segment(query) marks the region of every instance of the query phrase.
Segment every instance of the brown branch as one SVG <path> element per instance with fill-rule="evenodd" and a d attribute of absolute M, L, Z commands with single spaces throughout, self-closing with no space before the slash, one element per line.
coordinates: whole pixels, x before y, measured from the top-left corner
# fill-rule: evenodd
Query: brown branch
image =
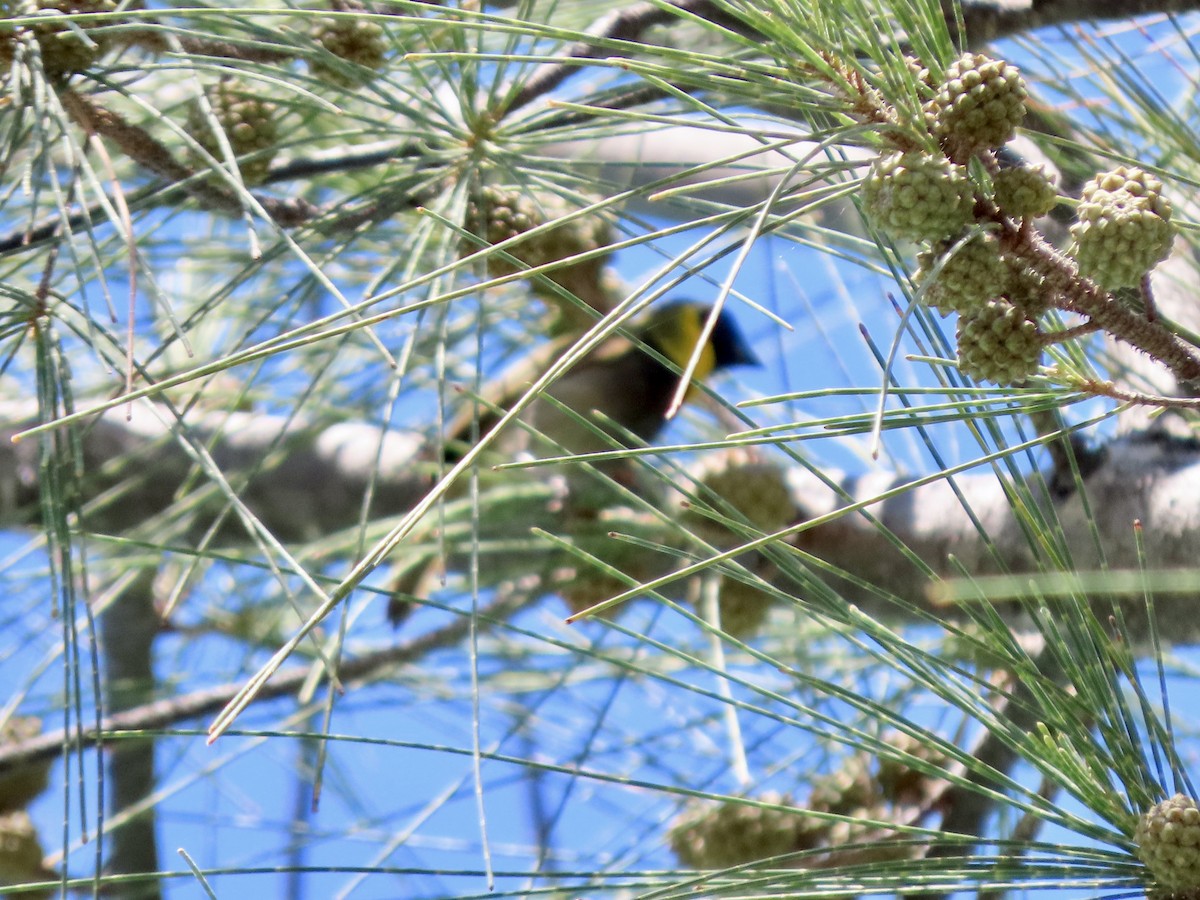
<path fill-rule="evenodd" d="M 179 44 L 186 53 L 202 56 L 222 57 L 250 62 L 264 63 L 288 61 L 297 58 L 298 54 L 292 49 L 268 48 L 257 43 L 252 46 L 243 46 L 233 42 L 183 35 L 179 37 Z"/>
<path fill-rule="evenodd" d="M 1041 335 L 1040 339 L 1042 343 L 1046 345 L 1063 342 L 1096 333 L 1102 330 L 1094 321 L 1089 321 L 1061 330 L 1047 332 Z"/>
<path fill-rule="evenodd" d="M 118 114 L 69 89 L 64 89 L 60 94 L 64 109 L 90 135 L 97 134 L 114 142 L 125 155 L 150 172 L 177 184 L 205 208 L 231 215 L 241 215 L 245 205 L 234 192 L 220 188 L 208 178 L 197 178 L 195 172 L 175 159 L 168 148 L 141 127 L 128 122 Z M 322 208 L 299 198 L 286 199 L 258 198 L 265 212 L 281 227 L 295 227 L 319 217 L 323 212 Z"/>
<path fill-rule="evenodd" d="M 67 732 L 61 730 L 40 734 L 34 738 L 0 747 L 0 776 L 28 764 L 57 758 L 80 747 L 92 747 L 102 743 L 111 735 L 132 732 L 153 732 L 220 711 L 245 687 L 241 682 L 231 682 L 177 697 L 147 703 L 103 717 L 99 728 L 84 728 Z M 471 629 L 471 616 L 464 615 L 459 620 L 401 644 L 385 647 L 339 663 L 338 678 L 349 688 L 361 686 L 384 670 L 423 658 L 435 650 L 459 644 Z M 255 696 L 255 703 L 295 695 L 312 679 L 311 666 L 301 665 L 278 672 Z M 500 624 L 526 601 L 525 593 L 500 593 L 496 600 L 480 608 L 475 617 L 476 623 L 493 626 Z"/>
<path fill-rule="evenodd" d="M 347 211 L 337 202 L 319 207 L 299 199 L 283 200 L 255 193 L 255 199 L 280 227 L 296 227 L 328 217 L 332 212 L 339 215 L 320 226 L 325 233 L 349 231 L 367 221 L 379 220 L 402 210 L 414 208 L 425 201 L 418 195 L 400 196 L 393 194 L 381 201 L 359 205 Z M 293 159 L 272 168 L 263 180 L 264 184 L 284 182 L 326 173 L 338 173 L 368 168 L 397 160 L 420 157 L 420 149 L 412 145 L 390 145 L 384 148 L 373 147 L 361 152 L 340 152 L 334 156 Z M 67 231 L 76 231 L 105 215 L 106 207 L 96 202 L 64 219 L 58 215 L 0 237 L 0 255 L 37 246 L 55 238 L 65 225 Z M 192 194 L 190 187 L 172 182 L 154 183 L 126 196 L 130 210 L 170 205 Z M 222 199 L 220 207 L 208 206 L 210 211 L 240 214 L 242 207 L 233 205 L 234 195 L 230 194 Z"/>
<path fill-rule="evenodd" d="M 1004 248 L 1020 258 L 1046 280 L 1047 292 L 1056 308 L 1082 315 L 1113 338 L 1126 342 L 1167 366 L 1180 381 L 1200 384 L 1200 359 L 1193 349 L 1159 321 L 1149 321 L 1144 313 L 1129 309 L 1109 293 L 1081 275 L 1073 261 L 1048 243 L 1035 229 L 1019 226 L 1003 215 L 991 202 L 979 204 L 990 219 L 1002 228 L 1001 238 Z"/>
<path fill-rule="evenodd" d="M 616 49 L 602 44 L 607 41 L 637 42 L 650 27 L 678 20 L 680 13 L 691 13 L 727 28 L 749 33 L 746 27 L 724 13 L 710 0 L 677 0 L 665 6 L 648 2 L 644 2 L 610 12 L 595 22 L 586 32 L 587 37 L 573 44 L 564 54 L 572 62 L 548 64 L 524 82 L 513 95 L 505 110 L 510 113 L 551 92 L 581 68 L 581 62 L 614 55 Z"/>
<path fill-rule="evenodd" d="M 504 112 L 510 113 L 553 91 L 582 68 L 584 62 L 614 55 L 617 48 L 601 45 L 606 41 L 638 42 L 650 27 L 676 21 L 682 13 L 692 14 L 737 34 L 757 39 L 762 38 L 754 28 L 727 13 L 713 0 L 676 0 L 668 5 L 642 2 L 606 14 L 587 29 L 587 37 L 571 45 L 563 55 L 571 61 L 548 63 L 516 90 Z M 968 45 L 979 46 L 1003 37 L 1052 25 L 1084 20 L 1123 19 L 1154 13 L 1176 13 L 1200 7 L 1198 0 L 1161 0 L 1153 3 L 1139 0 L 1031 0 L 1019 6 L 1008 0 L 963 0 L 960 7 Z M 957 31 L 958 13 L 953 4 L 944 3 L 945 21 L 952 31 Z"/>
<path fill-rule="evenodd" d="M 178 46 L 188 54 L 257 63 L 285 62 L 296 58 L 300 55 L 292 48 L 264 46 L 258 41 L 245 45 L 230 41 L 184 34 L 178 35 Z M 157 54 L 169 51 L 172 47 L 156 28 L 147 27 L 143 29 L 129 29 L 123 32 L 123 39 L 151 53 Z M 140 19 L 144 25 L 153 25 L 152 20 Z"/>
<path fill-rule="evenodd" d="M 1186 410 L 1200 410 L 1200 398 L 1187 398 L 1148 394 L 1122 389 L 1112 382 L 1089 379 L 1078 382 L 1078 388 L 1089 393 L 1110 398 L 1125 403 L 1148 406 Z"/>
<path fill-rule="evenodd" d="M 1016 3 L 1011 0 L 961 0 L 962 17 L 970 46 L 976 47 L 1016 34 L 1052 26 L 1084 21 L 1125 20 L 1152 14 L 1174 14 L 1200 8 L 1196 0 L 1090 0 L 1027 0 L 1023 3 Z M 953 5 L 947 0 L 942 0 L 947 22 L 953 33 L 957 32 Z"/>
<path fill-rule="evenodd" d="M 984 821 L 997 804 L 980 786 L 1003 793 L 1005 785 L 995 780 L 991 773 L 1008 774 L 1020 758 L 1020 751 L 1010 745 L 997 733 L 987 732 L 972 754 L 979 765 L 970 767 L 965 784 L 952 786 L 944 798 L 946 811 L 940 827 L 947 833 L 978 837 L 982 835 Z M 1010 725 L 1012 731 L 1035 731 L 1039 714 L 1043 709 L 1038 696 L 1026 679 L 1017 677 L 1014 689 L 996 712 L 997 719 L 1003 717 Z M 1058 668 L 1044 648 L 1031 656 L 1042 677 L 1053 679 Z M 941 848 L 935 847 L 931 853 L 932 857 L 956 855 L 957 846 L 949 845 Z"/>
<path fill-rule="evenodd" d="M 59 93 L 63 107 L 75 122 L 89 135 L 98 134 L 114 142 L 123 153 L 143 168 L 173 182 L 185 181 L 195 174 L 191 169 L 175 160 L 169 149 L 141 127 L 128 123 L 123 117 L 73 90 L 64 89 Z"/>
<path fill-rule="evenodd" d="M 142 127 L 130 124 L 115 113 L 70 90 L 65 90 L 61 92 L 62 105 L 83 130 L 112 140 L 134 162 L 153 173 L 174 182 L 185 182 L 179 186 L 208 210 L 214 210 L 230 216 L 241 215 L 246 206 L 236 194 L 217 186 L 209 179 L 196 177 L 196 173 L 175 159 L 167 148 Z M 265 211 L 278 226 L 291 229 L 323 215 L 323 209 L 298 197 L 282 200 L 269 197 L 257 198 Z"/>

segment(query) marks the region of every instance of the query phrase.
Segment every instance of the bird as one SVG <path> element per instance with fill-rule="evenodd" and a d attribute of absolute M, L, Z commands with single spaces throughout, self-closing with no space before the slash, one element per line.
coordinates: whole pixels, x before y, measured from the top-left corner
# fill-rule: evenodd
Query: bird
<path fill-rule="evenodd" d="M 491 440 L 489 459 L 545 458 L 581 455 L 652 444 L 666 426 L 681 377 L 696 351 L 706 324 L 714 314 L 713 305 L 690 300 L 677 300 L 652 308 L 647 315 L 585 355 Z M 513 369 L 489 382 L 474 403 L 468 403 L 447 425 L 441 451 L 444 463 L 456 463 L 475 440 L 493 432 L 506 410 L 526 392 L 535 379 L 577 339 L 572 334 L 540 348 Z M 697 383 L 729 367 L 761 365 L 729 311 L 720 309 L 684 396 L 685 402 L 698 398 Z M 611 482 L 629 484 L 630 467 L 626 459 L 611 459 L 595 463 L 590 470 L 564 465 L 570 498 L 586 505 L 595 499 L 593 486 L 600 485 L 601 496 L 611 496 Z M 413 610 L 410 598 L 423 578 L 418 575 L 399 584 L 388 603 L 388 618 L 395 627 Z"/>
<path fill-rule="evenodd" d="M 578 362 L 552 385 L 494 440 L 494 449 L 510 458 L 523 453 L 537 457 L 578 455 L 652 443 L 667 424 L 669 409 L 677 391 L 681 372 L 689 365 L 713 306 L 689 300 L 677 300 L 657 307 L 623 334 L 614 335 Z M 471 442 L 471 436 L 490 434 L 509 405 L 522 395 L 553 359 L 572 346 L 574 335 L 546 348 L 546 353 L 531 366 L 521 365 L 486 388 L 477 405 L 468 404 L 447 426 L 444 459 L 454 462 Z M 727 309 L 719 312 L 684 399 L 694 401 L 698 392 L 695 384 L 728 367 L 761 364 Z"/>

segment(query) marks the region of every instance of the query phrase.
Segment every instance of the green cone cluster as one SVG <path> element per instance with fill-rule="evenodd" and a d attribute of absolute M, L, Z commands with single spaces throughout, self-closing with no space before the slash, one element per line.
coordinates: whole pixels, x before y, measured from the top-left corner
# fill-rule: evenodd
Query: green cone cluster
<path fill-rule="evenodd" d="M 1048 291 L 1044 277 L 1032 270 L 1018 258 L 1005 256 L 1004 261 L 1009 269 L 1005 280 L 1006 290 L 1004 297 L 1024 310 L 1028 316 L 1035 319 L 1049 309 Z"/>
<path fill-rule="evenodd" d="M 574 208 L 557 195 L 529 193 L 506 188 L 486 187 L 478 201 L 472 203 L 468 216 L 468 226 L 482 222 L 487 243 L 494 245 L 529 232 L 540 226 L 570 213 Z M 511 274 L 524 268 L 541 266 L 606 246 L 612 241 L 611 227 L 603 219 L 593 216 L 577 218 L 560 226 L 543 231 L 506 249 L 507 253 L 525 266 L 517 266 L 501 258 L 498 253 L 488 257 L 489 273 L 495 276 Z M 464 245 L 465 252 L 476 249 L 475 245 Z"/>
<path fill-rule="evenodd" d="M 581 260 L 572 257 L 610 246 L 613 239 L 611 224 L 601 215 L 578 216 L 558 225 L 530 234 L 535 228 L 567 216 L 579 207 L 556 195 L 530 193 L 508 188 L 487 187 L 469 204 L 465 227 L 492 245 L 520 236 L 526 236 L 503 251 L 518 262 L 512 262 L 497 252 L 487 256 L 487 272 L 490 277 L 504 277 L 538 267 L 563 262 L 542 273 L 544 279 L 532 279 L 532 291 L 545 301 L 556 317 L 547 327 L 551 333 L 575 332 L 591 326 L 593 319 L 576 304 L 563 298 L 558 289 L 579 298 L 593 310 L 608 309 L 610 285 L 604 273 L 609 255 L 603 252 Z M 480 250 L 479 241 L 464 239 L 460 248 L 464 256 Z"/>
<path fill-rule="evenodd" d="M 1057 188 L 1043 166 L 1005 165 L 1000 151 L 1014 136 L 1026 112 L 1027 89 L 1017 68 L 981 53 L 967 53 L 942 72 L 915 59 L 905 60 L 915 78 L 920 110 L 912 130 L 882 130 L 886 146 L 870 166 L 862 183 L 861 206 L 871 224 L 890 238 L 925 243 L 914 277 L 920 301 L 942 314 L 959 314 L 957 355 L 960 371 L 970 378 L 1002 384 L 1020 384 L 1038 371 L 1044 339 L 1037 318 L 1052 308 L 1080 309 L 1063 295 L 1072 290 L 1088 292 L 1061 258 L 1045 251 L 1030 221 L 1050 212 L 1058 202 Z M 1141 169 L 1123 166 L 1097 176 L 1082 192 L 1070 251 L 1080 272 L 1108 292 L 1139 285 L 1152 267 L 1169 254 L 1175 234 L 1161 182 Z M 892 121 L 898 110 L 885 110 L 879 121 Z"/>
<path fill-rule="evenodd" d="M 680 521 L 688 532 L 720 549 L 730 549 L 743 543 L 755 535 L 772 533 L 794 524 L 801 515 L 793 501 L 784 470 L 777 462 L 743 450 L 732 450 L 705 458 L 698 473 L 698 483 L 723 501 L 716 511 L 745 526 L 741 528 L 730 527 L 690 509 L 684 511 Z M 719 596 L 720 622 L 722 630 L 735 637 L 748 638 L 761 630 L 774 602 L 773 596 L 751 584 L 733 577 L 722 577 Z M 741 566 L 760 574 L 770 567 L 767 561 L 758 554 L 743 554 L 736 560 Z"/>
<path fill-rule="evenodd" d="M 466 224 L 469 229 L 479 229 L 486 244 L 495 245 L 520 236 L 544 224 L 547 217 L 542 205 L 527 193 L 496 187 L 486 187 L 479 198 L 470 204 Z M 554 257 L 548 255 L 545 237 L 535 237 L 505 249 L 507 254 L 530 267 L 543 264 Z M 496 254 L 488 256 L 488 272 L 495 278 L 521 271 L 522 267 Z M 472 253 L 478 246 L 464 240 L 463 249 L 464 255 Z"/>
<path fill-rule="evenodd" d="M 874 121 L 912 126 L 880 129 L 885 145 L 862 179 L 861 206 L 871 225 L 890 238 L 925 243 L 914 277 L 919 301 L 943 314 L 957 313 L 958 368 L 966 377 L 1005 385 L 1022 383 L 1037 372 L 1046 339 L 1039 330 L 1038 318 L 1053 308 L 1078 311 L 1089 302 L 1111 302 L 1111 298 L 1097 298 L 1063 257 L 1050 251 L 1031 221 L 1050 212 L 1059 200 L 1056 185 L 1042 165 L 1006 164 L 1001 150 L 1014 136 L 1026 112 L 1027 88 L 1017 68 L 981 53 L 967 53 L 941 71 L 914 58 L 905 62 L 914 79 L 919 111 L 884 107 L 875 111 Z M 1175 235 L 1170 207 L 1158 179 L 1139 168 L 1122 166 L 1095 177 L 1083 190 L 1069 252 L 1081 274 L 1107 292 L 1138 288 L 1152 267 L 1169 255 Z M 873 95 L 863 91 L 861 102 L 872 105 Z"/>
<path fill-rule="evenodd" d="M 116 10 L 116 3 L 111 0 L 0 0 L 0 77 L 6 74 L 12 64 L 22 37 L 31 34 L 36 42 L 43 70 L 49 78 L 64 78 L 87 70 L 112 44 L 112 37 L 99 30 L 95 24 L 77 23 L 74 28 L 60 21 L 61 16 L 109 12 Z M 19 30 L 2 28 L 4 19 L 40 14 L 42 22 Z"/>
<path fill-rule="evenodd" d="M 786 471 L 777 461 L 744 451 L 734 450 L 706 458 L 698 472 L 698 484 L 722 501 L 720 512 L 739 522 L 744 521 L 756 532 L 767 533 L 779 530 L 795 523 L 798 512 L 786 479 Z M 687 526 L 701 538 L 720 547 L 731 547 L 746 541 L 745 529 L 732 530 L 708 517 L 693 513 L 684 517 Z"/>
<path fill-rule="evenodd" d="M 957 324 L 958 366 L 962 373 L 976 380 L 990 381 L 1000 385 L 1018 384 L 1037 371 L 1041 348 L 1040 332 L 1037 323 L 1021 308 L 1002 298 L 987 301 L 984 305 L 961 315 Z"/>
<path fill-rule="evenodd" d="M 756 799 L 785 809 L 764 809 L 736 800 L 690 807 L 670 830 L 670 844 L 682 864 L 698 868 L 721 868 L 752 863 L 785 853 L 803 850 L 821 850 L 795 864 L 809 866 L 869 864 L 910 857 L 921 852 L 921 847 L 895 840 L 902 835 L 892 825 L 901 823 L 914 807 L 927 808 L 946 784 L 945 778 L 915 770 L 903 760 L 879 757 L 877 766 L 873 755 L 861 751 L 845 759 L 837 770 L 811 778 L 808 802 L 795 807 L 790 796 L 767 792 Z M 948 758 L 937 748 L 930 748 L 919 738 L 892 733 L 884 736 L 885 743 L 899 751 L 926 761 L 936 770 L 945 767 Z M 843 819 L 816 818 L 805 813 L 829 814 Z"/>
<path fill-rule="evenodd" d="M 1058 198 L 1056 187 L 1043 166 L 1021 165 L 1002 169 L 993 176 L 994 200 L 1003 213 L 1016 219 L 1035 218 L 1046 214 L 1057 204 Z"/>
<path fill-rule="evenodd" d="M 568 610 L 570 615 L 577 615 L 600 603 L 626 591 L 630 585 L 626 581 L 591 569 L 566 567 L 555 574 L 555 579 L 551 583 L 555 591 L 562 599 Z M 597 618 L 607 621 L 613 621 L 628 609 L 631 604 L 626 603 L 597 614 Z"/>
<path fill-rule="evenodd" d="M 1098 175 L 1085 186 L 1077 212 L 1077 220 L 1070 230 L 1075 241 L 1070 251 L 1079 266 L 1080 272 L 1107 290 L 1138 284 L 1150 269 L 1169 254 L 1176 233 L 1171 221 L 1171 204 L 1162 194 L 1162 183 L 1158 178 L 1136 167 L 1119 166 L 1112 171 Z"/>
<path fill-rule="evenodd" d="M 805 837 L 811 826 L 811 821 L 794 810 L 765 808 L 737 800 L 728 800 L 714 807 L 706 806 L 694 810 L 670 830 L 669 843 L 681 863 L 696 869 L 721 869 L 754 862 L 803 849 L 811 844 Z M 755 798 L 758 802 L 784 807 L 792 807 L 790 796 L 769 792 Z"/>
<path fill-rule="evenodd" d="M 993 235 L 979 234 L 957 247 L 941 242 L 918 256 L 918 270 L 914 278 L 923 288 L 923 303 L 944 315 L 954 312 L 963 313 L 983 305 L 988 300 L 1005 290 L 1010 269 L 1002 257 L 998 242 Z"/>
<path fill-rule="evenodd" d="M 916 77 L 920 114 L 909 113 L 914 128 L 881 131 L 886 145 L 870 166 L 862 183 L 861 206 L 870 223 L 890 238 L 924 243 L 914 275 L 918 301 L 943 314 L 959 314 L 957 358 L 960 370 L 966 377 L 1003 384 L 1020 384 L 1038 371 L 1045 339 L 1037 319 L 1052 308 L 1079 309 L 1063 296 L 1074 288 L 1071 267 L 1044 250 L 1031 222 L 1053 210 L 1059 200 L 1056 184 L 1045 166 L 1008 163 L 1001 151 L 1014 136 L 1026 113 L 1027 87 L 1015 66 L 980 53 L 967 53 L 941 71 L 911 58 L 906 64 Z M 1075 228 L 1075 257 L 1081 270 L 1107 289 L 1136 282 L 1170 250 L 1170 210 L 1156 181 L 1137 169 L 1120 169 L 1099 177 L 1085 193 Z"/>
<path fill-rule="evenodd" d="M 375 20 L 363 15 L 348 16 L 333 16 L 317 19 L 311 29 L 311 39 L 330 54 L 362 67 L 370 72 L 356 73 L 344 67 L 330 65 L 318 58 L 309 60 L 310 69 L 314 77 L 345 87 L 351 87 L 384 67 L 388 45 L 383 27 Z"/>
<path fill-rule="evenodd" d="M 763 630 L 775 602 L 775 597 L 751 585 L 731 577 L 724 577 L 721 582 L 719 600 L 720 622 L 722 631 L 740 640 L 749 640 Z"/>
<path fill-rule="evenodd" d="M 965 169 L 944 157 L 914 151 L 893 153 L 881 157 L 872 164 L 863 186 L 863 199 L 866 212 L 878 229 L 894 237 L 916 241 L 935 241 L 956 234 L 970 221 L 973 207 L 972 188 Z"/>
<path fill-rule="evenodd" d="M 552 573 L 547 585 L 559 595 L 572 616 L 629 590 L 631 580 L 640 583 L 648 582 L 662 574 L 661 568 L 654 566 L 652 559 L 635 544 L 613 539 L 609 534 L 630 521 L 621 517 L 620 511 L 606 510 L 600 514 L 596 525 L 609 527 L 607 531 L 581 534 L 575 542 L 578 547 L 624 577 L 585 563 L 565 566 Z M 618 605 L 596 615 L 602 619 L 612 622 L 631 608 L 632 602 Z"/>
<path fill-rule="evenodd" d="M 928 249 L 919 255 L 915 278 L 922 302 L 943 314 L 957 313 L 967 320 L 958 331 L 968 345 L 959 354 L 966 375 L 987 379 L 996 374 L 1007 383 L 1035 372 L 1040 352 L 1035 323 L 1025 310 L 999 316 L 989 304 L 1004 299 L 1004 309 L 1015 309 L 1013 281 L 1025 273 L 1006 257 L 1000 241 L 988 231 L 963 239 L 979 213 L 1004 200 L 1006 214 L 1020 219 L 1046 211 L 1057 199 L 1053 185 L 1038 168 L 1001 170 L 992 154 L 1012 138 L 1025 114 L 1026 87 L 1016 67 L 979 53 L 969 53 L 949 65 L 940 81 L 915 59 L 908 62 L 919 78 L 924 103 L 922 123 L 935 143 L 933 150 L 900 146 L 874 160 L 863 183 L 863 209 L 876 228 L 893 238 L 927 243 Z M 995 174 L 995 184 L 969 176 L 968 164 L 981 156 L 986 170 Z M 1011 334 L 995 333 L 1010 327 Z"/>
<path fill-rule="evenodd" d="M 1134 835 L 1138 858 L 1146 865 L 1158 886 L 1174 894 L 1194 896 L 1200 891 L 1200 812 L 1194 799 L 1181 794 L 1177 795 L 1155 806 L 1140 818 Z"/>
<path fill-rule="evenodd" d="M 234 78 L 225 78 L 207 90 L 207 98 L 216 119 L 224 131 L 234 155 L 239 158 L 239 171 L 246 184 L 259 184 L 268 172 L 273 155 L 272 151 L 277 145 L 279 134 L 277 110 L 275 104 L 262 97 L 261 92 Z M 223 155 L 209 122 L 198 103 L 194 103 L 189 110 L 186 130 L 207 152 L 219 160 L 223 160 Z M 242 158 L 257 153 L 251 160 Z"/>
<path fill-rule="evenodd" d="M 976 152 L 998 149 L 1013 137 L 1025 114 L 1026 88 L 1018 70 L 1004 61 L 976 53 L 964 55 L 949 66 L 935 98 L 926 107 L 926 116 L 932 123 L 932 130 L 951 159 L 964 165 Z"/>

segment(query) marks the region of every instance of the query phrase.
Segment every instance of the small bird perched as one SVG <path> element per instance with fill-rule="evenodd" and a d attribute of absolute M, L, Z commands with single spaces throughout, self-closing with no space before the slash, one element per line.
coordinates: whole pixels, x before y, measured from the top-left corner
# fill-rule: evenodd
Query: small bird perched
<path fill-rule="evenodd" d="M 519 420 L 510 422 L 494 440 L 491 449 L 506 460 L 525 454 L 540 458 L 595 453 L 652 442 L 663 429 L 682 374 L 694 354 L 713 306 L 691 301 L 677 301 L 660 306 L 627 330 L 633 337 L 614 335 L 578 362 L 526 408 Z M 556 357 L 570 347 L 573 336 L 534 355 L 529 364 L 490 383 L 477 404 L 470 404 L 447 426 L 444 453 L 446 461 L 457 461 L 471 444 L 472 437 L 491 433 L 505 410 L 519 398 Z M 721 310 L 693 374 L 696 382 L 730 366 L 760 364 L 729 313 Z M 567 476 L 572 492 L 608 479 L 623 480 L 625 461 L 611 460 L 596 464 L 599 476 L 573 471 Z M 390 598 L 387 617 L 395 626 L 407 616 L 412 607 L 405 596 Z M 418 573 L 414 582 L 403 580 L 396 593 L 411 596 L 424 576 Z M 684 399 L 695 397 L 695 386 L 689 386 Z"/>
<path fill-rule="evenodd" d="M 665 426 L 668 410 L 678 388 L 680 373 L 691 361 L 712 306 L 691 301 L 676 301 L 657 308 L 629 329 L 635 339 L 615 335 L 581 360 L 523 412 L 519 423 L 512 423 L 492 446 L 508 457 L 525 451 L 539 457 L 599 452 L 653 441 Z M 454 459 L 469 444 L 473 419 L 478 416 L 478 436 L 491 432 L 504 409 L 525 391 L 539 372 L 511 374 L 486 391 L 481 399 L 487 410 L 465 409 L 447 428 L 447 458 Z M 699 382 L 715 372 L 731 366 L 760 364 L 730 314 L 721 310 L 693 375 Z M 687 398 L 694 397 L 694 387 L 689 387 Z M 560 354 L 569 344 L 555 350 Z"/>

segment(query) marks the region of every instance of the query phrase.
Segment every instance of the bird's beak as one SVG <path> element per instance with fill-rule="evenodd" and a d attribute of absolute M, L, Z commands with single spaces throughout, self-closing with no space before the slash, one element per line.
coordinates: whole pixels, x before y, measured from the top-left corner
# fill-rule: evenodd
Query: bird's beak
<path fill-rule="evenodd" d="M 761 366 L 761 361 L 753 351 L 735 322 L 727 312 L 723 312 L 717 322 L 711 338 L 713 349 L 715 353 L 715 368 L 723 368 L 740 365 Z"/>
<path fill-rule="evenodd" d="M 733 348 L 733 353 L 727 365 L 740 365 L 758 367 L 762 367 L 763 364 L 761 360 L 753 351 L 748 344 L 741 340 L 738 340 Z"/>

